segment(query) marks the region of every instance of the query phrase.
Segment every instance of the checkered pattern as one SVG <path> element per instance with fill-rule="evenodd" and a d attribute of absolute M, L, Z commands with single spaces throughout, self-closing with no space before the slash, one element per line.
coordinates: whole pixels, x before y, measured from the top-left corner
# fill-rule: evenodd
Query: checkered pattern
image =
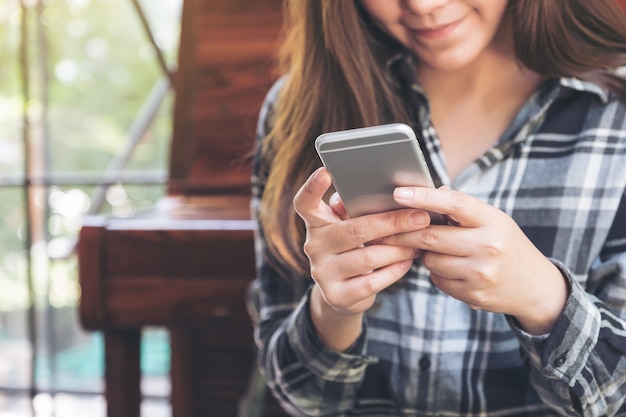
<path fill-rule="evenodd" d="M 261 228 L 257 229 L 257 274 L 259 323 L 256 328 L 260 367 L 275 395 L 294 416 L 553 416 L 626 416 L 626 105 L 594 84 L 565 78 L 546 81 L 524 107 L 498 144 L 451 182 L 447 176 L 439 139 L 429 120 L 428 101 L 419 87 L 412 82 L 408 99 L 415 110 L 415 124 L 439 182 L 488 202 L 512 216 L 537 247 L 559 267 L 571 283 L 572 291 L 564 311 L 550 335 L 532 336 L 522 331 L 511 317 L 475 310 L 436 289 L 429 280 L 428 271 L 417 262 L 403 279 L 379 295 L 375 306 L 366 314 L 361 337 L 349 352 L 338 353 L 325 348 L 318 338 L 307 311 L 311 278 L 294 276 L 286 280 L 265 261 L 267 253 Z M 252 213 L 258 215 L 266 174 L 260 167 L 263 163 L 257 159 L 253 176 L 254 194 Z M 263 136 L 280 86 L 279 82 L 269 93 L 259 121 L 259 141 Z M 405 65 L 401 59 L 393 65 Z"/>

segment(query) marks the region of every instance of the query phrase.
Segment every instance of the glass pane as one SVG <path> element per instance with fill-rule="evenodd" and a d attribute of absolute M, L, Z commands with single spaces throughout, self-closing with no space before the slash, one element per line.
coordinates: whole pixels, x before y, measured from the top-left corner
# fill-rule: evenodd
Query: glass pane
<path fill-rule="evenodd" d="M 76 309 L 79 303 L 80 291 L 77 272 L 77 262 L 74 247 L 81 225 L 82 216 L 89 210 L 89 197 L 85 191 L 77 187 L 31 187 L 31 194 L 37 196 L 37 202 L 31 212 L 32 219 L 31 232 L 33 239 L 31 253 L 33 280 L 35 284 L 37 333 L 36 387 L 40 390 L 73 390 L 97 393 L 102 392 L 102 367 L 103 357 L 101 337 L 97 334 L 84 332 L 80 327 Z"/>
<path fill-rule="evenodd" d="M 32 417 L 32 404 L 29 397 L 22 395 L 11 395 L 7 393 L 0 392 L 0 417 Z"/>
<path fill-rule="evenodd" d="M 167 64 L 171 67 L 176 65 L 177 54 L 180 31 L 180 17 L 182 5 L 182 0 L 139 0 L 141 6 L 152 30 L 155 41 L 163 53 Z"/>
<path fill-rule="evenodd" d="M 25 250 L 25 207 L 23 201 L 23 191 L 19 188 L 0 188 L 0 289 L 0 352 L 0 386 L 15 388 L 26 388 L 30 385 L 31 361 L 32 351 L 29 340 L 28 327 L 28 310 L 30 305 L 27 280 L 28 262 L 28 256 Z"/>
<path fill-rule="evenodd" d="M 45 278 L 47 299 L 39 308 L 47 328 L 40 341 L 41 360 L 37 369 L 37 379 L 39 387 L 59 390 L 100 392 L 103 388 L 104 357 L 102 335 L 98 333 L 88 333 L 82 330 L 76 308 L 79 302 L 80 289 L 78 283 L 77 260 L 74 247 L 84 216 L 91 207 L 91 196 L 96 188 L 86 186 L 64 187 L 54 186 L 48 191 L 47 244 L 48 270 Z M 142 347 L 142 366 L 151 395 L 169 395 L 169 384 L 163 379 L 169 376 L 169 352 L 167 335 L 162 329 L 146 330 Z M 151 208 L 164 193 L 162 185 L 136 185 L 115 184 L 108 189 L 103 212 L 111 216 L 124 218 L 136 215 L 141 211 Z M 33 257 L 39 252 L 33 251 Z"/>
<path fill-rule="evenodd" d="M 22 108 L 20 66 L 19 62 L 20 34 L 20 23 L 21 15 L 18 1 L 9 1 L 0 4 L 0 183 L 7 181 L 9 177 L 21 176 L 24 165 L 24 161 L 22 141 Z"/>
<path fill-rule="evenodd" d="M 80 396 L 68 394 L 58 394 L 53 397 L 47 394 L 42 394 L 41 397 L 46 397 L 42 400 L 40 400 L 42 408 L 46 407 L 41 413 L 37 413 L 36 417 L 68 417 L 84 416 L 95 417 L 106 417 L 106 403 L 104 397 L 100 395 L 96 396 Z M 34 402 L 37 406 L 37 396 Z"/>
<path fill-rule="evenodd" d="M 106 417 L 106 401 L 102 395 L 75 395 L 64 393 L 53 395 L 45 393 L 37 394 L 32 402 L 25 396 L 9 395 L 0 392 L 0 417 L 32 417 L 34 412 L 36 417 L 75 417 L 79 416 L 94 417 Z M 171 405 L 167 399 L 151 399 L 144 399 L 141 405 L 141 415 L 153 417 L 171 417 L 172 413 Z"/>
<path fill-rule="evenodd" d="M 141 416 L 160 417 L 172 417 L 172 409 L 171 405 L 169 401 L 164 399 L 144 399 L 141 405 Z"/>
<path fill-rule="evenodd" d="M 173 127 L 172 120 L 174 97 L 173 91 L 170 91 L 166 96 L 163 101 L 150 128 L 146 133 L 143 139 L 134 150 L 132 157 L 123 171 L 152 170 L 166 170 L 169 162 L 169 146 Z"/>
<path fill-rule="evenodd" d="M 99 212 L 117 218 L 126 218 L 139 215 L 143 212 L 152 209 L 157 200 L 166 194 L 163 185 L 124 184 L 115 184 L 107 188 L 105 195 L 105 201 L 104 205 Z"/>
<path fill-rule="evenodd" d="M 53 172 L 104 170 L 115 155 L 126 149 L 129 133 L 157 81 L 164 76 L 153 48 L 130 1 L 84 0 L 80 1 L 47 1 L 42 21 L 45 25 L 49 46 L 48 68 L 49 80 L 49 95 L 48 124 L 50 132 L 49 161 Z M 170 136 L 171 96 L 158 109 L 155 123 L 143 137 L 140 147 L 133 155 L 134 168 L 165 168 L 167 145 Z M 167 14 L 156 12 L 160 3 L 169 4 L 166 10 L 180 8 L 180 0 L 144 2 L 145 13 L 154 19 L 150 23 L 161 46 L 168 48 L 167 55 L 174 55 L 179 35 L 171 27 L 178 27 L 178 13 Z"/>
<path fill-rule="evenodd" d="M 142 335 L 141 358 L 141 369 L 142 375 L 141 388 L 143 395 L 151 397 L 163 397 L 168 398 L 171 393 L 170 374 L 170 353 L 169 336 L 167 330 L 160 328 L 149 328 L 144 330 Z"/>
<path fill-rule="evenodd" d="M 79 324 L 75 309 L 66 307 L 64 308 L 52 308 L 48 310 L 49 330 L 47 340 L 41 342 L 46 346 L 47 355 L 40 360 L 41 365 L 38 369 L 38 387 L 43 390 L 64 391 L 86 393 L 102 393 L 104 389 L 104 346 L 101 332 L 84 332 Z"/>
<path fill-rule="evenodd" d="M 98 204 L 99 189 L 88 183 L 100 181 L 112 161 L 130 151 L 129 137 L 155 85 L 164 75 L 131 0 L 38 0 L 22 2 L 27 5 L 30 96 L 23 98 L 20 61 L 21 4 L 20 0 L 0 1 L 0 289 L 0 416 L 104 416 L 103 382 L 104 358 L 102 333 L 82 330 L 77 314 L 80 293 L 75 245 L 84 216 L 92 212 L 123 218 L 138 215 L 148 210 L 163 196 L 171 131 L 173 92 L 161 94 L 162 102 L 154 104 L 154 115 L 145 119 L 149 124 L 122 170 L 131 176 L 145 178 L 149 185 L 116 183 L 102 191 L 103 205 Z M 169 415 L 169 340 L 164 329 L 146 329 L 142 341 L 142 391 L 151 398 L 141 406 L 154 416 Z M 181 0 L 140 0 L 141 4 L 168 65 L 175 66 L 178 43 Z M 31 123 L 30 172 L 36 176 L 26 191 L 22 105 L 28 101 L 28 117 Z M 22 394 L 30 391 L 33 366 L 37 395 L 31 400 Z M 53 183 L 59 177 L 63 183 Z"/>

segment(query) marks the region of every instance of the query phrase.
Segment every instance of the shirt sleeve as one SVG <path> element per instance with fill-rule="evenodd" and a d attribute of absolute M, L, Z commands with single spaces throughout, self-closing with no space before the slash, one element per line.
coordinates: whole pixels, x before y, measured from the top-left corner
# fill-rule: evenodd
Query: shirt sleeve
<path fill-rule="evenodd" d="M 259 369 L 269 387 L 282 406 L 294 415 L 311 416 L 331 415 L 338 416 L 353 408 L 356 393 L 361 384 L 367 365 L 376 359 L 365 356 L 366 325 L 357 341 L 348 352 L 337 352 L 326 348 L 319 338 L 309 315 L 309 295 L 313 280 L 309 277 L 295 275 L 285 268 L 278 267 L 267 247 L 262 226 L 258 220 L 261 209 L 261 200 L 270 161 L 262 160 L 257 150 L 253 166 L 252 182 L 253 190 L 251 209 L 255 222 L 256 278 L 254 282 L 250 305 L 253 311 L 251 316 L 255 318 L 255 340 L 259 349 L 258 356 Z M 272 109 L 278 93 L 281 80 L 269 92 L 260 114 L 257 134 L 259 142 L 263 139 L 271 122 Z"/>
<path fill-rule="evenodd" d="M 550 335 L 532 336 L 519 329 L 514 320 L 510 319 L 513 328 L 517 333 L 529 367 L 533 384 L 544 401 L 563 415 L 593 417 L 626 415 L 626 197 L 623 196 L 612 228 L 604 245 L 602 252 L 592 267 L 584 288 L 563 265 L 553 260 L 571 284 L 571 293 L 562 314 Z"/>

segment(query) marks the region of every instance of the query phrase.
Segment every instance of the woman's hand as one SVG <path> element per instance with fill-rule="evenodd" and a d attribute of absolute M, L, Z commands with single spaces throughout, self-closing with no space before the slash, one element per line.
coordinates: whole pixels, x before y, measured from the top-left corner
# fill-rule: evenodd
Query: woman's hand
<path fill-rule="evenodd" d="M 513 315 L 528 333 L 540 334 L 549 332 L 560 315 L 568 296 L 568 285 L 561 273 L 530 241 L 511 217 L 496 208 L 460 192 L 445 188 L 431 189 L 420 187 L 400 187 L 393 193 L 396 201 L 405 206 L 446 214 L 456 226 L 438 225 L 385 238 L 383 243 L 423 249 L 423 265 L 430 270 L 433 283 L 444 292 L 468 304 L 473 308 Z"/>
<path fill-rule="evenodd" d="M 306 238 L 304 250 L 310 262 L 311 275 L 315 283 L 311 298 L 311 315 L 321 338 L 328 346 L 337 350 L 343 350 L 352 344 L 360 332 L 363 312 L 371 307 L 377 293 L 399 280 L 410 268 L 418 252 L 412 247 L 373 243 L 386 236 L 414 231 L 429 226 L 429 216 L 425 211 L 412 209 L 401 210 L 347 219 L 341 202 L 333 201 L 330 206 L 323 201 L 323 197 L 331 185 L 331 179 L 325 168 L 319 168 L 300 189 L 294 199 L 294 207 L 299 216 L 303 219 L 306 227 Z"/>

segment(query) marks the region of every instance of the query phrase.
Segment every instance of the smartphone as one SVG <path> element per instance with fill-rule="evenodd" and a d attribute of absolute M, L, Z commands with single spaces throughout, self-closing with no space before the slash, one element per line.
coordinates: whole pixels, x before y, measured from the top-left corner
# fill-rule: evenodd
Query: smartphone
<path fill-rule="evenodd" d="M 316 138 L 315 146 L 320 159 L 331 175 L 335 188 L 342 200 L 349 215 L 353 217 L 402 208 L 407 208 L 396 203 L 392 196 L 394 188 L 401 186 L 414 186 L 435 187 L 431 175 L 415 134 L 410 126 L 400 123 L 384 125 L 326 133 Z M 446 224 L 445 216 L 431 212 L 431 222 L 441 224 Z"/>

